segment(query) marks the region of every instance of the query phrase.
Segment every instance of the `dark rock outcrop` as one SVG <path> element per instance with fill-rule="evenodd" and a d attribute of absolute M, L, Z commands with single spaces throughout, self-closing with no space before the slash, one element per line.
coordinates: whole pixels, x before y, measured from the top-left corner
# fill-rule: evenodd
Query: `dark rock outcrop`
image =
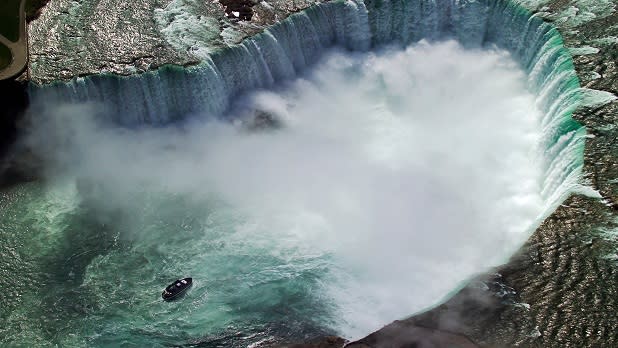
<path fill-rule="evenodd" d="M 315 341 L 307 343 L 291 344 L 287 344 L 276 346 L 276 348 L 284 348 L 282 347 L 291 348 L 339 348 L 344 346 L 347 341 L 342 338 L 334 336 L 328 336 L 323 338 L 315 340 Z"/>
<path fill-rule="evenodd" d="M 281 128 L 283 125 L 281 121 L 274 115 L 265 111 L 261 110 L 256 110 L 250 118 L 243 120 L 242 124 L 244 128 L 250 131 L 254 131 L 275 130 Z"/>
<path fill-rule="evenodd" d="M 218 0 L 224 6 L 226 15 L 229 18 L 238 19 L 246 21 L 250 21 L 253 15 L 253 11 L 252 7 L 256 5 L 258 1 L 246 0 Z"/>

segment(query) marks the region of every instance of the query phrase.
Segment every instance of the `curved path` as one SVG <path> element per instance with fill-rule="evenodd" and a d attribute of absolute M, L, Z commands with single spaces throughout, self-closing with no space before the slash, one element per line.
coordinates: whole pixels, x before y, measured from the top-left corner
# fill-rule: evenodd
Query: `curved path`
<path fill-rule="evenodd" d="M 19 37 L 17 42 L 13 42 L 2 35 L 0 35 L 0 43 L 8 47 L 12 55 L 11 63 L 4 69 L 0 70 L 0 80 L 8 79 L 16 76 L 23 72 L 27 65 L 28 57 L 26 26 L 25 4 L 26 0 L 21 0 L 19 12 L 20 17 L 19 24 Z"/>

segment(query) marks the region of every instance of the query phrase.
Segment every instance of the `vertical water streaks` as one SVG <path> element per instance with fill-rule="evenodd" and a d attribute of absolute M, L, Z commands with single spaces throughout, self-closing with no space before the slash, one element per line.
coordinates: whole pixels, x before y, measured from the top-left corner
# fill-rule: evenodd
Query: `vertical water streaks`
<path fill-rule="evenodd" d="M 529 75 L 529 88 L 538 95 L 537 105 L 546 114 L 542 123 L 544 138 L 540 146 L 545 152 L 545 173 L 544 194 L 548 204 L 548 213 L 565 197 L 579 180 L 582 164 L 584 129 L 570 117 L 580 102 L 579 84 L 569 53 L 564 47 L 559 33 L 550 25 L 510 1 L 402 0 L 340 0 L 320 4 L 291 16 L 260 34 L 245 40 L 240 44 L 215 52 L 200 65 L 188 68 L 170 66 L 139 75 L 124 77 L 109 75 L 90 76 L 43 86 L 32 86 L 31 91 L 34 101 L 61 100 L 73 102 L 86 101 L 101 103 L 107 110 L 107 117 L 114 122 L 129 126 L 138 126 L 143 124 L 164 125 L 199 113 L 208 117 L 220 117 L 236 96 L 245 91 L 272 86 L 275 82 L 292 78 L 316 61 L 325 49 L 334 45 L 361 51 L 391 43 L 405 45 L 423 39 L 440 39 L 455 37 L 467 48 L 495 45 L 510 51 Z"/>

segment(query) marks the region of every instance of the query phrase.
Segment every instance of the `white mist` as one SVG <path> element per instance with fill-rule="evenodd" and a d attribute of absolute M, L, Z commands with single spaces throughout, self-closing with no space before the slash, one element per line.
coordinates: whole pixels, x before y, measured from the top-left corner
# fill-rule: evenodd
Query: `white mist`
<path fill-rule="evenodd" d="M 505 52 L 496 50 L 468 51 L 453 42 L 433 44 L 422 42 L 405 50 L 387 50 L 376 53 L 356 54 L 333 51 L 302 77 L 278 86 L 275 90 L 254 92 L 237 101 L 231 114 L 243 115 L 257 109 L 275 114 L 285 126 L 275 131 L 250 133 L 228 123 L 196 121 L 178 128 L 126 130 L 98 126 L 88 116 L 96 107 L 60 109 L 56 113 L 59 118 L 56 129 L 66 141 L 51 157 L 59 160 L 63 173 L 86 178 L 99 190 L 94 200 L 106 208 L 119 208 L 137 216 L 145 210 L 131 199 L 136 191 L 166 192 L 200 203 L 215 197 L 247 218 L 222 237 L 240 253 L 261 250 L 295 265 L 318 266 L 321 277 L 312 295 L 331 311 L 331 327 L 347 338 L 357 338 L 393 321 L 436 304 L 469 277 L 504 261 L 525 241 L 544 207 L 540 194 L 541 173 L 539 160 L 540 118 L 533 96 L 526 90 L 525 75 Z M 166 235 L 159 235 L 136 222 L 126 237 L 138 245 L 143 240 L 165 242 Z M 205 305 L 201 310 L 217 310 Z"/>

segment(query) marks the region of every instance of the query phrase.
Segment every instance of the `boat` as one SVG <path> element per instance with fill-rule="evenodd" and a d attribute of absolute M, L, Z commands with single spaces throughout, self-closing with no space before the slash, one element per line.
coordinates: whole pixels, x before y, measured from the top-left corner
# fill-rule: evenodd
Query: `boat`
<path fill-rule="evenodd" d="M 162 293 L 163 300 L 168 301 L 174 300 L 182 296 L 192 285 L 192 278 L 186 278 L 178 279 L 166 287 Z"/>

